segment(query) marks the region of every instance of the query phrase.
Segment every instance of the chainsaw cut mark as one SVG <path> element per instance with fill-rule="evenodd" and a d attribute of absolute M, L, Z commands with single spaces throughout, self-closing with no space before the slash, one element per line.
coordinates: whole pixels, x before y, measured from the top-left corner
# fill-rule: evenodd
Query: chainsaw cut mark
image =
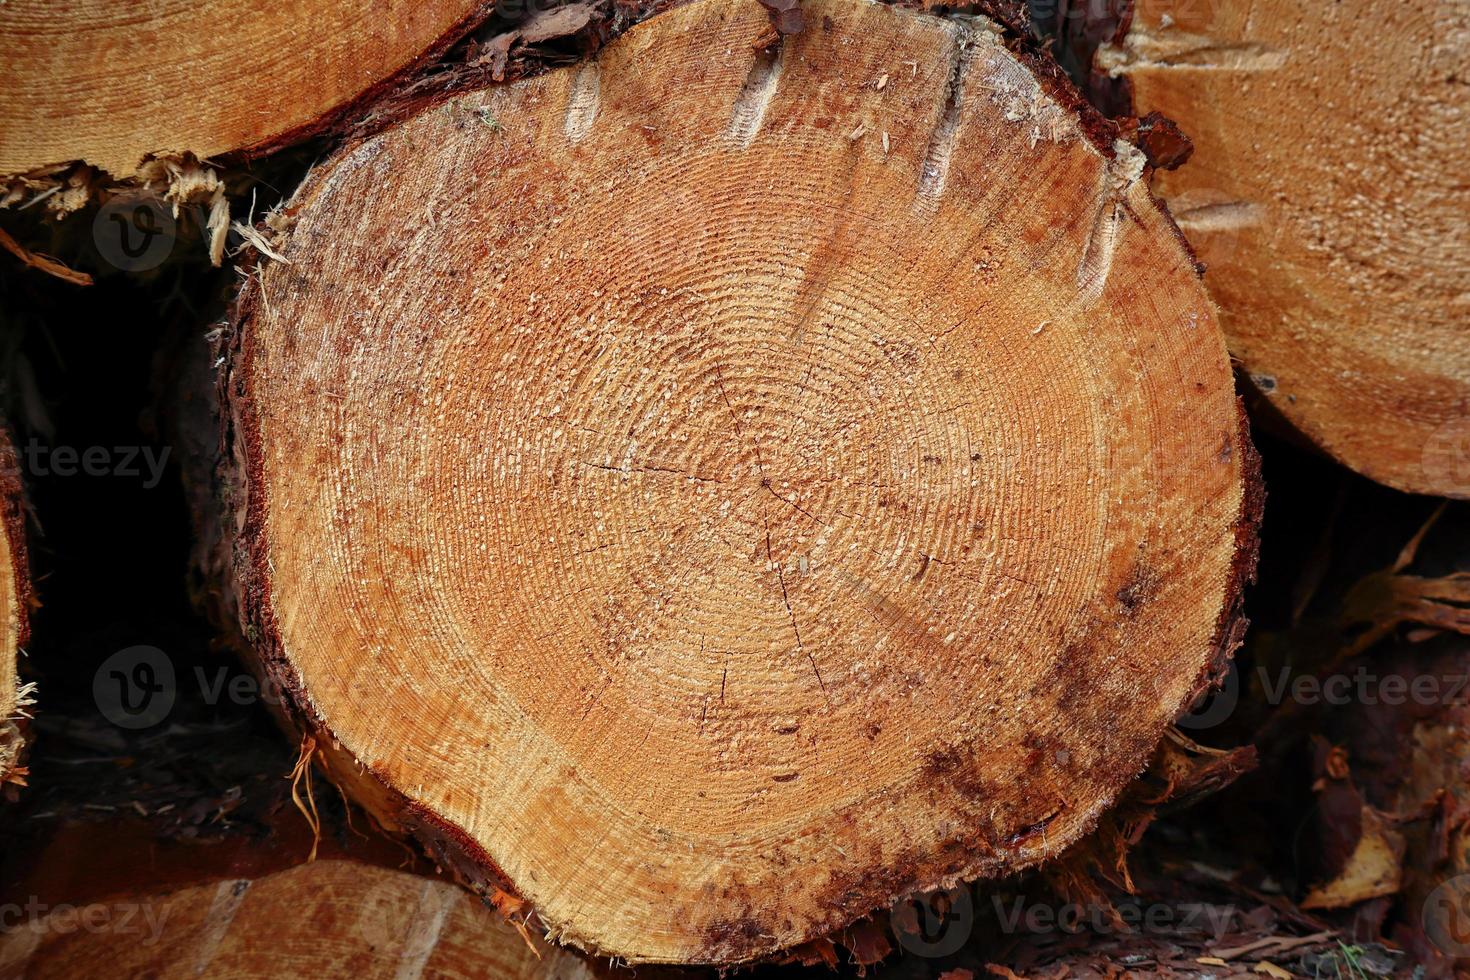
<path fill-rule="evenodd" d="M 1114 144 L 1115 157 L 1109 163 L 1102 177 L 1099 195 L 1101 199 L 1079 262 L 1076 275 L 1077 301 L 1080 308 L 1085 309 L 1095 304 L 1102 295 L 1111 272 L 1125 213 L 1124 201 L 1130 189 L 1141 177 L 1144 161 L 1142 154 L 1128 144 L 1119 141 Z"/>
<path fill-rule="evenodd" d="M 447 917 L 457 895 L 435 880 L 424 881 L 417 906 L 400 954 L 395 980 L 418 980 L 422 977 L 428 961 L 438 944 Z"/>
<path fill-rule="evenodd" d="M 951 162 L 959 131 L 965 95 L 965 83 L 976 56 L 976 37 L 969 32 L 960 38 L 953 56 L 945 91 L 944 109 L 929 142 L 921 169 L 918 188 L 918 196 L 921 202 L 931 202 L 943 195 Z"/>
<path fill-rule="evenodd" d="M 766 112 L 777 90 L 784 60 L 784 44 L 777 46 L 774 51 L 764 50 L 758 52 L 745 81 L 735 100 L 728 130 L 728 135 L 742 150 L 749 147 L 760 130 Z"/>
<path fill-rule="evenodd" d="M 1092 306 L 1100 297 L 1105 287 L 1112 268 L 1123 211 L 1119 201 L 1109 199 L 1102 204 L 1096 216 L 1078 267 L 1076 279 L 1079 305 L 1084 308 Z"/>
<path fill-rule="evenodd" d="M 1176 224 L 1183 230 L 1191 232 L 1217 232 L 1238 230 L 1259 225 L 1264 218 L 1265 210 L 1261 205 L 1246 201 L 1229 201 L 1196 206 L 1175 213 Z"/>
<path fill-rule="evenodd" d="M 573 82 L 569 98 L 565 126 L 566 137 L 572 143 L 578 143 L 586 137 L 595 121 L 600 107 L 600 73 L 597 62 L 589 61 L 580 68 Z"/>
<path fill-rule="evenodd" d="M 1279 70 L 1287 61 L 1287 52 L 1258 42 L 1244 41 L 1223 41 L 1205 36 L 1170 30 L 1156 33 L 1134 26 L 1123 45 L 1105 44 L 1097 50 L 1097 65 L 1114 77 L 1139 69 L 1169 69 L 1203 71 L 1261 72 Z"/>
<path fill-rule="evenodd" d="M 228 933 L 238 910 L 253 882 L 248 879 L 224 880 L 217 886 L 205 919 L 205 926 L 195 958 L 195 974 L 201 976 L 205 974 Z"/>

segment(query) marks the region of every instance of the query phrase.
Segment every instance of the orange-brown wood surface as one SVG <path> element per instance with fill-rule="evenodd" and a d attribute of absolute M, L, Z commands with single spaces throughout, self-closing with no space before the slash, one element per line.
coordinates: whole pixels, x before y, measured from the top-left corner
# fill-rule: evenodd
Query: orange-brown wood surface
<path fill-rule="evenodd" d="M 9 916 L 10 927 L 0 939 L 0 976 L 32 978 L 122 977 L 195 978 L 349 977 L 362 979 L 415 977 L 512 978 L 519 980 L 595 980 L 612 972 L 519 931 L 474 896 L 451 883 L 350 860 L 327 859 L 259 876 L 233 876 L 165 890 L 118 895 L 85 903 L 39 902 L 17 924 L 18 910 Z"/>
<path fill-rule="evenodd" d="M 1470 101 L 1466 79 L 1470 56 L 1470 8 L 1456 0 L 1417 0 L 1386 5 L 1363 0 L 1256 3 L 1249 0 L 1138 0 L 1126 39 L 1099 52 L 1099 64 L 1132 83 L 1136 112 L 1160 111 L 1177 121 L 1196 144 L 1192 159 L 1177 171 L 1157 175 L 1156 187 L 1209 267 L 1206 281 L 1219 304 L 1230 347 L 1270 403 L 1328 453 L 1373 479 L 1410 491 L 1470 498 L 1470 181 Z"/>
<path fill-rule="evenodd" d="M 23 173 L 43 166 L 81 160 L 121 179 L 129 178 L 149 154 L 190 152 L 202 159 L 242 151 L 264 151 L 309 134 L 333 115 L 455 39 L 484 14 L 477 0 L 392 0 L 371 4 L 331 0 L 168 0 L 147 3 L 104 0 L 11 0 L 0 5 L 0 49 L 3 53 L 4 97 L 0 99 L 0 175 Z"/>
<path fill-rule="evenodd" d="M 1096 142 L 1069 104 L 980 23 L 836 0 L 805 4 L 808 29 L 765 50 L 766 12 L 745 0 L 699 0 L 642 24 L 580 66 L 442 101 L 322 163 L 295 198 L 268 259 L 252 273 L 228 339 L 224 391 L 240 473 L 240 596 L 262 667 L 294 692 L 298 723 L 334 755 L 334 772 L 387 822 L 414 830 L 471 883 L 520 894 L 556 937 L 627 960 L 737 963 L 818 937 L 915 890 L 1038 864 L 1079 838 L 1145 763 L 1166 727 L 1220 669 L 1238 634 L 1239 590 L 1253 563 L 1254 465 L 1216 315 L 1177 232 L 1143 185 L 1138 151 Z"/>

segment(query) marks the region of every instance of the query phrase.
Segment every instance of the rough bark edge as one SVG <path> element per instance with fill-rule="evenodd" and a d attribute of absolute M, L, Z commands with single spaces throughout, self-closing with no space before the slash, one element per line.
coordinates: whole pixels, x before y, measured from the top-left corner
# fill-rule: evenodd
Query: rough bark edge
<path fill-rule="evenodd" d="M 261 677 L 276 684 L 281 695 L 271 709 L 279 724 L 304 747 L 311 740 L 309 752 L 330 781 L 339 785 L 388 833 L 410 836 L 459 881 L 521 925 L 535 921 L 533 911 L 482 847 L 463 829 L 442 819 L 392 786 L 385 775 L 360 761 L 340 743 L 315 708 L 284 652 L 269 596 L 270 580 L 262 495 L 253 489 L 260 486 L 263 461 L 259 448 L 259 421 L 246 380 L 252 354 L 243 347 L 244 325 L 254 313 L 253 278 L 247 278 L 225 324 L 212 334 L 216 371 L 213 408 L 218 414 L 218 456 L 212 468 L 212 486 L 191 488 L 192 501 L 220 515 L 211 525 L 218 533 L 214 541 L 201 541 L 194 558 L 205 574 L 221 569 L 226 579 L 205 599 L 215 621 L 233 625 L 231 640 L 246 664 Z"/>
<path fill-rule="evenodd" d="M 1193 245 L 1178 226 L 1166 202 L 1152 193 L 1151 189 L 1155 160 L 1136 124 L 1138 120 L 1132 118 L 1133 106 L 1130 88 L 1126 103 L 1120 105 L 1120 113 L 1111 113 L 1106 105 L 1081 88 L 1049 50 L 1050 37 L 1038 41 L 1034 36 L 1003 33 L 1002 38 L 1007 49 L 1031 71 L 1045 93 L 1065 111 L 1076 115 L 1081 132 L 1088 142 L 1109 162 L 1117 157 L 1116 143 L 1120 140 L 1138 146 L 1148 162 L 1141 179 L 1155 208 L 1162 214 L 1176 241 L 1188 257 L 1197 275 L 1202 281 L 1206 270 Z M 1132 4 L 1129 0 L 1118 29 L 1125 32 L 1132 16 Z M 1065 12 L 1068 3 L 1077 3 L 1083 0 L 1062 0 L 1059 17 Z"/>
<path fill-rule="evenodd" d="M 1251 438 L 1250 425 L 1243 398 L 1237 395 L 1236 404 L 1238 431 L 1234 445 L 1239 446 L 1242 495 L 1236 526 L 1235 552 L 1226 585 L 1225 602 L 1217 622 L 1210 661 L 1197 679 L 1195 691 L 1186 706 L 1191 705 L 1207 692 L 1221 686 L 1235 652 L 1242 644 L 1250 622 L 1245 611 L 1245 593 L 1255 583 L 1259 564 L 1260 530 L 1265 508 L 1266 490 L 1261 467 L 1261 458 Z"/>
<path fill-rule="evenodd" d="M 1134 115 L 1133 88 L 1126 78 L 1115 79 L 1096 68 L 1095 54 L 1102 45 L 1120 43 L 1132 28 L 1135 0 L 1119 0 L 1100 4 L 1092 0 L 1059 0 L 1051 23 L 1041 28 L 1054 37 L 1088 99 L 1104 113 L 1113 117 Z"/>
<path fill-rule="evenodd" d="M 362 762 L 340 743 L 313 704 L 285 654 L 272 609 L 265 512 L 259 418 L 248 380 L 253 353 L 243 340 L 258 299 L 257 249 L 242 255 L 243 282 L 217 340 L 217 393 L 221 431 L 219 481 L 225 492 L 224 567 L 234 571 L 224 594 L 244 635 L 247 664 L 280 686 L 283 696 L 276 712 L 287 731 L 314 740 L 318 761 L 330 779 L 344 786 L 387 830 L 411 835 L 465 885 L 507 913 L 519 912 L 534 923 L 536 912 L 485 850 L 468 833 L 392 787 L 385 775 Z M 1249 623 L 1243 611 L 1245 588 L 1255 580 L 1264 492 L 1259 463 L 1241 400 L 1236 397 L 1236 435 L 1219 449 L 1224 458 L 1239 450 L 1241 499 L 1235 523 L 1235 543 L 1216 627 L 1195 683 L 1174 714 L 1179 717 L 1210 689 L 1219 685 Z M 869 912 L 842 912 L 812 923 L 811 934 L 784 945 L 756 947 L 747 936 L 737 955 L 729 956 L 731 940 L 740 940 L 740 922 L 709 933 L 703 957 L 689 962 L 729 965 L 767 961 L 852 928 L 901 901 L 969 881 L 996 877 L 996 869 L 973 859 L 973 847 L 961 851 L 972 859 L 944 863 L 944 854 L 930 855 L 924 878 L 905 868 L 880 875 L 872 882 Z M 1050 56 L 1013 37 L 1007 37 L 1007 50 L 1033 72 L 1045 93 L 1077 118 L 1084 137 L 1107 160 L 1115 159 L 1119 125 L 1092 106 Z M 294 202 L 319 174 L 368 139 L 411 116 L 435 107 L 476 84 L 485 87 L 483 73 L 468 77 L 459 68 L 442 88 L 390 101 L 385 111 L 364 120 L 298 188 Z M 1148 767 L 1170 727 L 1166 721 L 1132 775 L 1111 794 L 1100 796 L 1076 825 L 1078 834 L 1054 855 L 1022 855 L 1019 848 L 1045 830 L 1045 822 L 1001 843 L 1011 847 L 1005 875 L 1048 863 L 1088 837 Z M 1199 277 L 1204 270 L 1163 203 L 1149 196 Z M 596 955 L 616 955 L 583 936 L 564 931 L 556 937 Z M 948 14 L 917 11 L 918 15 L 948 19 Z M 545 65 L 508 81 L 540 74 Z M 689 1 L 675 0 L 660 11 Z"/>
<path fill-rule="evenodd" d="M 1024 0 L 971 0 L 955 3 L 920 0 L 854 0 L 890 7 L 911 15 L 932 17 L 939 20 L 986 19 L 994 28 L 995 38 L 1034 75 L 1044 94 L 1054 100 L 1063 111 L 1075 115 L 1083 138 L 1109 162 L 1117 157 L 1116 141 L 1133 142 L 1134 135 L 1082 91 L 1048 50 L 1049 39 L 1036 37 L 1030 11 Z M 425 78 L 378 102 L 356 122 L 333 135 L 340 139 L 326 165 L 380 133 L 412 117 L 434 109 L 467 90 L 524 80 L 561 66 L 534 59 L 518 65 L 501 79 L 490 81 L 486 69 L 470 64 L 453 65 L 437 76 Z M 650 0 L 631 15 L 616 15 L 599 27 L 594 51 L 633 27 L 661 13 L 685 5 L 693 0 Z M 1201 278 L 1205 270 L 1190 242 L 1176 224 L 1165 202 L 1150 195 Z M 1132 4 L 1129 0 L 1121 31 L 1131 22 Z M 1074 4 L 1082 0 L 1063 0 Z"/>
<path fill-rule="evenodd" d="M 1266 496 L 1260 457 L 1251 438 L 1250 419 L 1243 397 L 1236 396 L 1237 433 L 1233 445 L 1239 446 L 1242 494 L 1236 525 L 1235 551 L 1225 590 L 1225 599 L 1211 643 L 1211 655 L 1180 715 L 1208 692 L 1221 686 L 1235 651 L 1241 646 L 1250 623 L 1245 611 L 1245 590 L 1256 581 L 1259 558 L 1260 534 Z M 1077 118 L 1082 135 L 1109 162 L 1117 157 L 1116 143 L 1129 134 L 1119 119 L 1105 113 L 1105 108 L 1084 91 L 1048 51 L 1050 38 L 1040 39 L 1003 33 L 1006 48 L 1035 75 L 1044 93 Z M 1081 4 L 1085 31 L 1120 39 L 1132 27 L 1134 0 L 1125 0 L 1116 10 L 1110 5 L 1100 12 L 1087 0 L 1059 0 L 1056 23 L 1065 24 L 1072 11 Z M 1150 200 L 1193 267 L 1197 278 L 1203 281 L 1206 270 L 1195 249 L 1176 222 L 1166 202 L 1151 192 L 1152 165 L 1146 167 L 1141 180 Z M 1094 51 L 1105 39 L 1096 39 L 1087 50 L 1089 70 Z M 1131 87 L 1123 108 L 1129 116 L 1133 109 Z M 901 6 L 905 0 L 881 0 Z M 1220 452 L 1232 451 L 1232 444 L 1227 443 Z M 1212 297 L 1209 305 L 1219 313 Z"/>
<path fill-rule="evenodd" d="M 10 551 L 13 574 L 14 599 L 19 627 L 16 640 L 17 673 L 19 668 L 19 656 L 30 637 L 30 613 L 33 597 L 25 533 L 26 505 L 23 485 L 20 479 L 19 459 L 5 426 L 0 423 L 0 531 L 5 535 Z M 8 790 L 11 785 L 24 786 L 26 771 L 23 763 L 29 740 L 29 718 L 23 711 L 26 704 L 25 689 L 17 675 L 16 705 L 11 716 L 0 720 L 0 787 Z"/>

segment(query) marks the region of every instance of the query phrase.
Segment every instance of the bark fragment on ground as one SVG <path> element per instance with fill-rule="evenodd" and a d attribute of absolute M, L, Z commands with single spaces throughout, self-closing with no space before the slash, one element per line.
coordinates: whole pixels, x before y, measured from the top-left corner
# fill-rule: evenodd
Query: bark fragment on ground
<path fill-rule="evenodd" d="M 1207 846 L 1190 836 L 1191 820 L 1169 820 L 1139 854 L 1129 888 L 1113 882 L 1089 897 L 1057 890 L 1046 876 L 1030 875 L 999 883 L 977 883 L 972 889 L 929 898 L 914 915 L 922 928 L 894 936 L 899 954 L 867 971 L 876 980 L 980 980 L 984 978 L 1091 978 L 1176 977 L 1180 978 L 1359 977 L 1406 975 L 1413 964 L 1402 952 L 1376 942 L 1360 941 L 1294 906 L 1260 868 L 1238 863 L 1238 855 Z"/>
<path fill-rule="evenodd" d="M 1263 620 L 1239 657 L 1240 675 L 1227 686 L 1227 699 L 1194 715 L 1198 736 L 1255 738 L 1263 768 L 1245 795 L 1226 800 L 1224 820 L 1248 825 L 1237 834 L 1235 861 L 1274 862 L 1283 890 L 1305 913 L 1341 931 L 1345 944 L 1383 942 L 1396 951 L 1405 971 L 1418 966 L 1426 976 L 1449 976 L 1467 950 L 1453 934 L 1470 935 L 1470 919 L 1464 915 L 1465 759 L 1463 740 L 1470 660 L 1464 579 L 1470 568 L 1470 535 L 1464 506 L 1403 496 L 1343 473 L 1319 458 L 1288 479 L 1267 469 L 1279 489 L 1276 534 L 1268 521 L 1266 540 L 1278 559 L 1257 593 L 1256 613 Z M 1340 490 L 1326 508 L 1314 473 L 1338 474 Z"/>
<path fill-rule="evenodd" d="M 1443 517 L 1437 510 L 1389 569 L 1369 576 L 1348 592 L 1349 606 L 1361 627 L 1365 608 L 1373 618 L 1357 644 L 1364 657 L 1354 670 L 1372 684 L 1326 726 L 1336 769 L 1323 792 L 1334 792 L 1344 800 L 1321 820 L 1330 826 L 1327 893 L 1343 892 L 1334 904 L 1382 924 L 1434 976 L 1448 976 L 1470 965 L 1470 743 L 1470 619 L 1465 618 L 1470 596 L 1462 588 L 1470 571 L 1470 521 L 1458 506 Z"/>

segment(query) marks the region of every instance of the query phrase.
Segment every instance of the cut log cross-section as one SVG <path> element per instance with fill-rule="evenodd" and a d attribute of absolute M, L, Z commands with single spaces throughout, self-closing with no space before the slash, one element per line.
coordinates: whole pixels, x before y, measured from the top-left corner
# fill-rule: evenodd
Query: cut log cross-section
<path fill-rule="evenodd" d="M 634 961 L 741 962 L 820 936 L 915 890 L 1040 863 L 1080 837 L 1145 762 L 1167 726 L 1219 671 L 1239 632 L 1238 594 L 1253 565 L 1255 475 L 1222 338 L 1187 249 L 1141 182 L 1137 152 L 1096 143 L 1062 93 L 1001 45 L 985 24 L 835 0 L 805 4 L 808 30 L 758 51 L 766 14 L 746 0 L 701 0 L 651 19 L 579 66 L 454 97 L 343 151 L 313 172 L 287 212 L 292 225 L 249 279 L 227 338 L 222 394 L 237 480 L 237 595 L 261 668 L 290 691 L 295 720 L 328 753 L 333 774 L 390 825 L 415 831 L 471 883 L 515 891 L 559 938 Z"/>
<path fill-rule="evenodd" d="M 149 154 L 190 152 L 201 159 L 243 151 L 265 152 L 318 130 L 355 103 L 458 38 L 486 14 L 490 5 L 473 0 L 390 1 L 367 6 L 334 0 L 169 2 L 143 5 L 119 4 L 104 0 L 13 0 L 0 6 L 0 50 L 5 50 L 5 98 L 0 101 L 0 176 L 24 173 L 55 164 L 81 160 L 120 179 L 131 178 Z"/>
<path fill-rule="evenodd" d="M 522 935 L 454 884 L 348 860 L 323 860 L 253 878 L 227 873 L 170 891 L 118 895 L 81 905 L 68 904 L 7 931 L 0 943 L 0 973 L 39 980 L 85 976 L 145 976 L 168 980 L 177 978 L 352 977 L 367 980 L 410 977 L 502 977 L 529 980 L 607 980 L 631 976 Z"/>
<path fill-rule="evenodd" d="M 1372 478 L 1403 490 L 1470 498 L 1470 182 L 1470 132 L 1465 66 L 1470 62 L 1470 7 L 1454 0 L 1416 0 L 1384 6 L 1367 0 L 1263 4 L 1245 0 L 1138 0 L 1125 38 L 1100 50 L 1097 66 L 1131 83 L 1137 113 L 1159 111 L 1179 122 L 1197 149 L 1187 166 L 1159 175 L 1156 186 L 1209 268 L 1207 279 L 1232 349 L 1270 403 L 1312 440 L 1348 466 Z"/>

